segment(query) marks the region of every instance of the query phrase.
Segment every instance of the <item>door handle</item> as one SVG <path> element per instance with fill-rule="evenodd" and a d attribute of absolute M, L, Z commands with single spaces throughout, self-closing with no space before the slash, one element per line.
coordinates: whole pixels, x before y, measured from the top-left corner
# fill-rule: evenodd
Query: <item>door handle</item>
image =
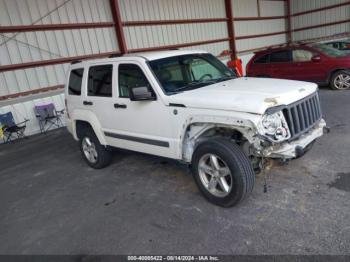
<path fill-rule="evenodd" d="M 89 101 L 83 101 L 83 104 L 86 105 L 93 105 L 93 102 Z"/>
<path fill-rule="evenodd" d="M 115 105 L 114 103 L 114 108 L 117 108 L 115 109 L 119 108 L 126 109 L 127 107 L 128 106 L 124 104 L 120 104 L 116 103 Z"/>

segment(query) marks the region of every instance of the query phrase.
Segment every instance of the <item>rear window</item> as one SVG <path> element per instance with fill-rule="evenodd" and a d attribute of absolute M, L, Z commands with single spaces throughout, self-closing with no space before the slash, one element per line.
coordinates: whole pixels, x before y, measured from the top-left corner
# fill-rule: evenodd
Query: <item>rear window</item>
<path fill-rule="evenodd" d="M 79 69 L 75 69 L 71 71 L 69 79 L 68 90 L 69 95 L 75 95 L 79 96 L 81 95 L 81 91 L 82 81 L 84 70 L 83 68 Z"/>
<path fill-rule="evenodd" d="M 101 65 L 97 66 L 94 66 L 90 67 L 89 71 L 88 92 L 88 96 L 108 97 L 112 97 L 112 77 L 113 65 Z"/>
<path fill-rule="evenodd" d="M 291 60 L 290 55 L 290 51 L 288 50 L 283 50 L 285 51 L 280 51 L 272 53 L 270 56 L 270 62 L 277 63 L 286 62 L 290 62 Z"/>
<path fill-rule="evenodd" d="M 260 64 L 264 63 L 268 63 L 269 58 L 269 54 L 265 54 L 267 55 L 264 55 L 255 60 L 254 64 L 255 63 Z"/>

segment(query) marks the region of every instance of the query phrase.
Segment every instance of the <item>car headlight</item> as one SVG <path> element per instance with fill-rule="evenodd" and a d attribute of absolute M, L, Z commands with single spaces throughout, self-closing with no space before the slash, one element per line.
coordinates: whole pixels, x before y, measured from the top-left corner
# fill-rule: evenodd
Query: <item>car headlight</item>
<path fill-rule="evenodd" d="M 259 132 L 270 140 L 275 141 L 282 141 L 288 139 L 290 136 L 289 130 L 286 122 L 282 112 L 281 111 L 270 114 L 264 114 L 259 125 Z"/>

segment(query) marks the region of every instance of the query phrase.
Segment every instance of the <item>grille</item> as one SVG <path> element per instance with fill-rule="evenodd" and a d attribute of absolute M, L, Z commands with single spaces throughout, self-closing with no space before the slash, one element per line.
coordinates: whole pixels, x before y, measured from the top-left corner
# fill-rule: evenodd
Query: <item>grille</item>
<path fill-rule="evenodd" d="M 283 111 L 284 116 L 286 120 L 291 133 L 291 137 L 290 140 L 296 139 L 302 134 L 308 131 L 315 126 L 315 124 L 322 118 L 322 114 L 318 94 L 316 91 L 315 93 L 305 98 L 287 106 Z"/>

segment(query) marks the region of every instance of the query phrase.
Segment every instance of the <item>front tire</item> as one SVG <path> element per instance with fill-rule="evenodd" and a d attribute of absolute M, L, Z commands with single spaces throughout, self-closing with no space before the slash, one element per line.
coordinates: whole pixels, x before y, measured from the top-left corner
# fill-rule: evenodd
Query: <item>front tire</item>
<path fill-rule="evenodd" d="M 85 130 L 84 131 L 80 139 L 80 149 L 83 157 L 87 164 L 91 167 L 95 169 L 99 169 L 103 168 L 107 166 L 111 163 L 112 157 L 112 152 L 107 148 L 103 145 L 101 145 L 98 139 L 93 131 L 89 128 Z"/>
<path fill-rule="evenodd" d="M 338 71 L 333 74 L 330 80 L 330 87 L 334 90 L 345 90 L 350 88 L 350 71 L 340 70 L 342 71 Z"/>
<path fill-rule="evenodd" d="M 255 174 L 251 164 L 248 158 L 239 147 L 228 139 L 218 138 L 204 142 L 197 147 L 193 155 L 191 168 L 196 183 L 199 189 L 206 199 L 214 204 L 225 207 L 230 207 L 239 203 L 252 192 L 255 181 Z"/>

